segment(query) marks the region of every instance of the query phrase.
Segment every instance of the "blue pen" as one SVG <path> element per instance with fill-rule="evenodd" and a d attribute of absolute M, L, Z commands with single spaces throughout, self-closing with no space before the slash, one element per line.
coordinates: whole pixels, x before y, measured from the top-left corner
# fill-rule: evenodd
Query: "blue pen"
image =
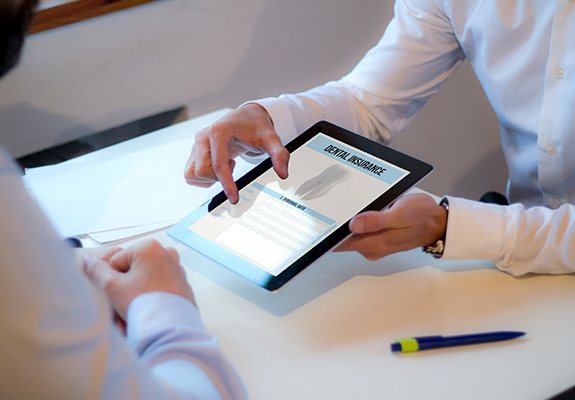
<path fill-rule="evenodd" d="M 391 351 L 404 353 L 432 349 L 457 346 L 469 345 L 500 341 L 511 340 L 525 335 L 525 332 L 511 331 L 502 331 L 498 332 L 481 333 L 453 336 L 428 336 L 399 339 L 395 342 L 391 344 Z"/>

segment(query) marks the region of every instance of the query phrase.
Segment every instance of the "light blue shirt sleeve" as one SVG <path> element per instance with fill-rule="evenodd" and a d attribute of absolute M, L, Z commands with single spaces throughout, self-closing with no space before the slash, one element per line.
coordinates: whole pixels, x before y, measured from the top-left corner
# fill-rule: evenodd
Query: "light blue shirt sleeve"
<path fill-rule="evenodd" d="M 204 329 L 197 310 L 192 303 L 181 297 L 165 293 L 149 293 L 136 298 L 129 307 L 127 340 L 113 325 L 110 307 L 105 299 L 87 280 L 76 263 L 73 253 L 55 233 L 50 223 L 29 196 L 15 169 L 6 156 L 0 153 L 0 367 L 1 374 L 0 399 L 242 399 L 247 396 L 239 378 L 220 352 L 217 340 Z"/>

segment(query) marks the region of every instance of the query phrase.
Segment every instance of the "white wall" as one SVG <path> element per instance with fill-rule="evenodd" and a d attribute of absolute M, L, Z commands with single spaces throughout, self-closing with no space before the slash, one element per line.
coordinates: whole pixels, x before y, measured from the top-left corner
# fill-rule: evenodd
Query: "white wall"
<path fill-rule="evenodd" d="M 392 0 L 163 0 L 85 22 L 31 36 L 21 67 L 0 84 L 0 140 L 16 157 L 184 104 L 189 105 L 189 115 L 194 116 L 223 106 L 234 106 L 248 99 L 301 90 L 338 77 L 348 71 L 361 56 L 379 38 L 392 14 Z M 469 68 L 464 66 L 393 145 L 435 164 L 436 170 L 423 186 L 438 193 L 451 193 L 474 197 L 488 189 L 503 189 L 506 173 L 498 147 L 498 133 L 495 118 Z"/>

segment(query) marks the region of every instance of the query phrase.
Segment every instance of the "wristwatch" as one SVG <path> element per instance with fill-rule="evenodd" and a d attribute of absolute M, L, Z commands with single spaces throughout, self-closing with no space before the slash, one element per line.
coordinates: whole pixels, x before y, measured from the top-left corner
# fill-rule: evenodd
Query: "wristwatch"
<path fill-rule="evenodd" d="M 432 244 L 427 245 L 422 248 L 423 252 L 430 254 L 435 258 L 441 258 L 444 252 L 445 247 L 445 243 L 446 237 L 445 239 L 446 232 L 443 237 Z M 446 211 L 448 216 L 449 210 L 449 204 L 448 199 L 444 197 L 440 202 L 439 205 L 443 207 Z"/>

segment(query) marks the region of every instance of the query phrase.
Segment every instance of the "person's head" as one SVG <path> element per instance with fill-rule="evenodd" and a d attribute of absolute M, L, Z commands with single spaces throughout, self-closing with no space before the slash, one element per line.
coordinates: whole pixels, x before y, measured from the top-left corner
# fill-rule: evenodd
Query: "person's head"
<path fill-rule="evenodd" d="M 33 15 L 38 0 L 0 0 L 0 78 L 12 69 L 18 62 L 23 45 L 25 34 Z"/>

